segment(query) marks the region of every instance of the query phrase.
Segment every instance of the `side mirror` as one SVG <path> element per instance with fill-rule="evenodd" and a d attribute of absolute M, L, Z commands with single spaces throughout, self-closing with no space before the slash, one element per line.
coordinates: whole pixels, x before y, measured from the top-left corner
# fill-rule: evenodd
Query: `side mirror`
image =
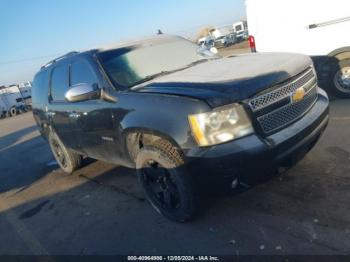
<path fill-rule="evenodd" d="M 96 84 L 90 85 L 91 84 L 81 83 L 83 84 L 78 84 L 73 86 L 66 92 L 65 97 L 67 101 L 72 102 L 77 102 L 95 99 L 99 99 L 100 97 L 100 91 L 97 86 Z"/>

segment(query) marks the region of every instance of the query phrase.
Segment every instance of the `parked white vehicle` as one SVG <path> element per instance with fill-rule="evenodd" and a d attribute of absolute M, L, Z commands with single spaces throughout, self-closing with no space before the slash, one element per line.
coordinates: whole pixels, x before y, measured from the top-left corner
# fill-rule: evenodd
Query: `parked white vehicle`
<path fill-rule="evenodd" d="M 245 21 L 240 21 L 238 22 L 237 22 L 232 25 L 233 29 L 233 33 L 234 32 L 237 39 L 239 41 L 245 40 L 248 37 L 248 33 L 247 24 Z"/>
<path fill-rule="evenodd" d="M 250 35 L 254 36 L 255 47 L 258 52 L 288 52 L 303 53 L 312 56 L 315 64 L 319 79 L 320 85 L 337 95 L 341 97 L 350 97 L 350 36 L 349 32 L 350 26 L 350 0 L 309 0 L 305 1 L 299 0 L 246 0 L 247 15 L 249 31 Z"/>
<path fill-rule="evenodd" d="M 22 87 L 23 93 L 17 85 L 11 85 L 13 86 L 5 87 L 1 87 L 0 90 L 0 116 L 3 117 L 8 115 L 11 116 L 15 116 L 18 112 L 22 111 L 26 111 L 30 106 L 31 96 L 29 95 L 30 91 L 30 88 L 26 87 Z M 27 94 L 26 98 L 25 96 L 24 98 L 23 94 Z"/>
<path fill-rule="evenodd" d="M 30 81 L 27 82 L 23 83 L 22 82 L 19 86 L 19 90 L 22 96 L 23 100 L 26 105 L 31 107 L 32 102 L 31 97 L 31 89 L 32 85 Z"/>
<path fill-rule="evenodd" d="M 230 26 L 220 26 L 215 28 L 210 31 L 211 37 L 212 35 L 215 39 L 219 39 L 218 38 L 232 34 L 232 30 Z"/>
<path fill-rule="evenodd" d="M 198 43 L 199 46 L 208 48 L 209 49 L 214 46 L 215 39 L 211 36 L 205 36 L 207 37 L 203 37 L 199 39 L 197 43 Z"/>
<path fill-rule="evenodd" d="M 210 33 L 211 37 L 214 39 L 214 43 L 215 47 L 219 48 L 222 47 L 226 47 L 235 43 L 236 43 L 236 38 L 231 26 L 230 25 L 226 25 L 226 26 L 217 27 L 211 30 Z"/>

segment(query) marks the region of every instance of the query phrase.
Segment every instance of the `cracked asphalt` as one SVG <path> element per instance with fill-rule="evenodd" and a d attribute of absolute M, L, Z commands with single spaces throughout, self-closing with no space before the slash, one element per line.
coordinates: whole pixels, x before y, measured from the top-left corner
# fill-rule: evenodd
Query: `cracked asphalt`
<path fill-rule="evenodd" d="M 333 100 L 331 104 L 331 116 L 329 126 L 319 142 L 311 152 L 293 168 L 265 183 L 235 194 L 208 197 L 204 201 L 201 214 L 194 222 L 183 224 L 170 222 L 156 213 L 144 199 L 144 195 L 139 187 L 133 170 L 115 166 L 99 161 L 85 160 L 83 168 L 71 175 L 63 174 L 56 164 L 46 142 L 40 137 L 31 114 L 27 113 L 0 121 L 0 254 L 45 254 L 49 255 L 72 254 L 173 254 L 232 254 L 236 255 L 251 254 L 265 255 L 270 254 L 350 254 L 350 112 L 349 100 Z"/>

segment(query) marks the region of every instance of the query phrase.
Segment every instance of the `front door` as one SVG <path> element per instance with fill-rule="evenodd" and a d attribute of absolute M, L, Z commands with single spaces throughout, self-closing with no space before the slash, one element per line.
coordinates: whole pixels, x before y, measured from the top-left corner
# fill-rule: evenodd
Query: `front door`
<path fill-rule="evenodd" d="M 71 127 L 77 139 L 78 147 L 88 156 L 93 158 L 116 163 L 118 162 L 116 158 L 119 146 L 115 139 L 115 132 L 114 123 L 110 108 L 111 104 L 108 102 L 101 99 L 95 99 L 86 101 L 70 103 L 72 111 L 70 115 Z M 95 73 L 88 62 L 82 59 L 74 62 L 70 66 L 70 85 L 73 86 L 81 83 L 92 85 L 99 84 Z"/>

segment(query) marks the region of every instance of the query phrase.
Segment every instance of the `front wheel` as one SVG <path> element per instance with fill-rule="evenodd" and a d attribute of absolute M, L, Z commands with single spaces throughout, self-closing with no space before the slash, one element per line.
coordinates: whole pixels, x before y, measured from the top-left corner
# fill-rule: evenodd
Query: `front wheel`
<path fill-rule="evenodd" d="M 160 140 L 152 145 L 143 147 L 137 156 L 136 163 L 137 172 L 139 180 L 148 200 L 154 208 L 155 210 L 171 220 L 179 222 L 184 222 L 190 219 L 195 215 L 197 208 L 197 203 L 195 189 L 191 178 L 184 165 L 184 160 L 178 151 L 169 143 L 163 140 Z"/>

